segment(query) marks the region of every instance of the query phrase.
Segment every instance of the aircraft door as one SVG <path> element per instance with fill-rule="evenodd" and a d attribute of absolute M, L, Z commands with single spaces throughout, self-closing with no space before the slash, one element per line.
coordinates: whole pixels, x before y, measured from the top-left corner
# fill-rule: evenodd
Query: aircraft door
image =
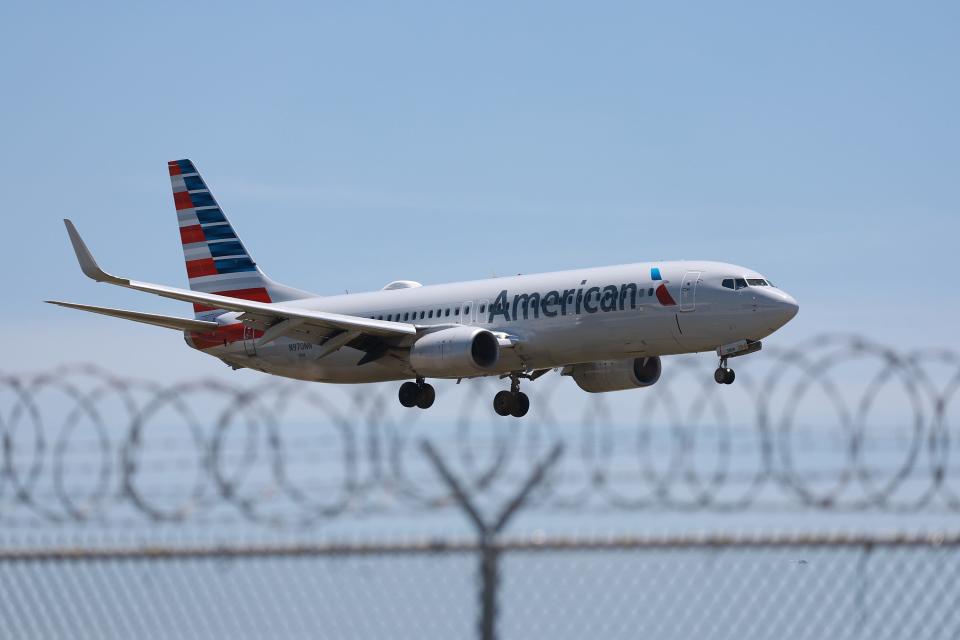
<path fill-rule="evenodd" d="M 689 271 L 684 275 L 681 286 L 680 305 L 680 312 L 695 311 L 695 303 L 696 291 L 700 281 L 701 271 Z"/>
<path fill-rule="evenodd" d="M 256 356 L 256 340 L 253 327 L 247 326 L 245 324 L 243 332 L 243 340 L 245 352 L 247 356 Z"/>

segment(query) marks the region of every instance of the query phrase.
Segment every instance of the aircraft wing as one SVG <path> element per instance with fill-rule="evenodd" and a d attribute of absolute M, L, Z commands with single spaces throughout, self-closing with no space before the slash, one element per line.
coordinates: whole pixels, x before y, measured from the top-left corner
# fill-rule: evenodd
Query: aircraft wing
<path fill-rule="evenodd" d="M 322 330 L 326 335 L 335 332 L 354 336 L 367 335 L 383 338 L 399 338 L 417 335 L 417 328 L 412 324 L 386 321 L 299 308 L 281 303 L 265 303 L 147 283 L 118 277 L 102 271 L 71 221 L 64 220 L 72 244 L 83 273 L 94 280 L 145 292 L 164 297 L 230 311 L 243 312 L 243 320 L 255 320 L 257 324 L 268 327 L 262 341 L 268 342 L 296 329 L 302 330 L 314 328 Z"/>
<path fill-rule="evenodd" d="M 204 332 L 213 332 L 220 326 L 215 322 L 190 319 L 160 315 L 156 314 L 109 308 L 59 301 L 44 301 L 51 304 L 134 321 L 183 331 Z"/>

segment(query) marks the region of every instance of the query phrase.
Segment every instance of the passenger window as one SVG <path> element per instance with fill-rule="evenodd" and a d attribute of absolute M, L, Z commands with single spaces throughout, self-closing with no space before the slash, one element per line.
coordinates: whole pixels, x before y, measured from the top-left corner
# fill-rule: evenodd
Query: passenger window
<path fill-rule="evenodd" d="M 456 308 L 455 309 L 454 314 L 455 316 L 459 316 L 460 312 L 460 308 L 458 307 Z"/>
<path fill-rule="evenodd" d="M 426 312 L 422 311 L 420 313 L 420 319 L 423 319 L 425 315 L 425 313 Z"/>
<path fill-rule="evenodd" d="M 482 303 L 479 310 L 481 314 L 485 312 L 485 309 L 486 305 Z"/>
<path fill-rule="evenodd" d="M 654 289 L 649 287 L 647 295 L 649 296 L 653 296 L 654 294 Z"/>
<path fill-rule="evenodd" d="M 465 306 L 464 309 L 464 313 L 465 315 L 469 314 L 470 310 L 470 308 L 469 306 Z"/>
<path fill-rule="evenodd" d="M 432 318 L 433 316 L 433 310 L 430 310 L 428 316 L 428 318 Z"/>
<path fill-rule="evenodd" d="M 735 281 L 736 288 L 737 290 L 742 289 L 747 287 L 747 284 L 745 279 L 741 278 L 737 278 Z"/>
<path fill-rule="evenodd" d="M 450 314 L 450 310 L 448 307 L 445 311 L 445 316 L 449 316 Z"/>
<path fill-rule="evenodd" d="M 407 321 L 409 318 L 409 314 L 410 313 L 406 312 L 404 314 L 404 321 Z"/>
<path fill-rule="evenodd" d="M 734 279 L 732 278 L 726 278 L 728 279 L 723 279 L 722 284 L 723 287 L 727 288 L 732 290 L 735 289 L 734 283 Z"/>

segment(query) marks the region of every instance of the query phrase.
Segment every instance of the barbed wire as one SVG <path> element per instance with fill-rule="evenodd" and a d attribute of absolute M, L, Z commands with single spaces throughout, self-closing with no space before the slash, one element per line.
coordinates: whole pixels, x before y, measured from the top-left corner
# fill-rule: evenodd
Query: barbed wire
<path fill-rule="evenodd" d="M 523 420 L 495 417 L 489 403 L 498 380 L 480 379 L 448 391 L 460 403 L 453 413 L 404 409 L 395 401 L 396 385 L 339 386 L 289 382 L 267 377 L 251 387 L 208 378 L 167 383 L 123 377 L 92 365 L 72 365 L 42 374 L 0 374 L 0 432 L 4 446 L 0 478 L 0 522 L 104 522 L 138 519 L 145 522 L 181 522 L 221 516 L 276 527 L 304 527 L 350 514 L 406 509 L 439 509 L 451 504 L 450 490 L 438 482 L 413 443 L 424 433 L 444 451 L 472 494 L 495 496 L 550 447 L 563 442 L 566 454 L 529 500 L 536 507 L 564 510 L 597 508 L 735 511 L 770 506 L 911 513 L 924 508 L 960 509 L 949 420 L 960 386 L 960 353 L 947 349 L 901 352 L 856 336 L 823 336 L 790 349 L 769 349 L 745 360 L 733 387 L 715 385 L 705 358 L 666 358 L 663 379 L 650 389 L 612 394 L 565 393 L 573 384 L 553 374 L 530 385 L 532 412 Z"/>

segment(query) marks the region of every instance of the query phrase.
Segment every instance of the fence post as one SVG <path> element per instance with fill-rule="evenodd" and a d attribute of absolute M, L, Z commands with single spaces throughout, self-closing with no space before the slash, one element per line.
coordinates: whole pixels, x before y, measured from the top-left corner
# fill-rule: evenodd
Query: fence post
<path fill-rule="evenodd" d="M 481 582 L 480 597 L 479 634 L 480 640 L 494 640 L 496 636 L 497 602 L 497 597 L 499 577 L 498 564 L 498 550 L 491 536 L 486 534 L 481 537 L 480 554 L 480 570 L 479 574 Z"/>
<path fill-rule="evenodd" d="M 504 505 L 492 523 L 488 523 L 456 477 L 450 470 L 434 447 L 427 440 L 421 440 L 421 449 L 450 489 L 458 504 L 464 511 L 477 530 L 480 559 L 479 575 L 480 579 L 480 610 L 478 624 L 479 639 L 484 640 L 496 640 L 497 598 L 499 583 L 499 548 L 496 538 L 522 506 L 530 494 L 543 480 L 547 471 L 562 457 L 563 443 L 556 444 L 549 453 L 534 469 L 518 493 Z"/>
<path fill-rule="evenodd" d="M 855 596 L 855 604 L 857 611 L 857 637 L 865 637 L 865 631 L 867 627 L 869 612 L 867 606 L 867 593 L 869 588 L 868 579 L 867 566 L 870 560 L 874 547 L 871 542 L 867 542 L 863 546 L 856 565 L 856 574 L 857 584 Z"/>

